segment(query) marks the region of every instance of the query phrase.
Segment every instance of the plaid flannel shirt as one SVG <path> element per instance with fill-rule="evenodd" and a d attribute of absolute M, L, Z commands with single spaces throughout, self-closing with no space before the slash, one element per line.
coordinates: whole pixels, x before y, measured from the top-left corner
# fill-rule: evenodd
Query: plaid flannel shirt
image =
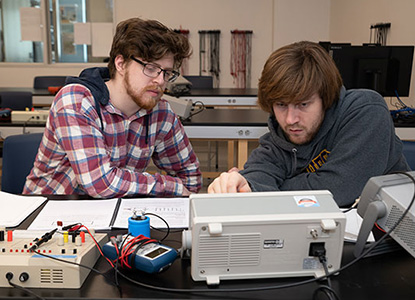
<path fill-rule="evenodd" d="M 202 180 L 198 160 L 185 133 L 183 126 L 172 111 L 167 101 L 161 99 L 157 106 L 149 111 L 141 109 L 129 118 L 111 104 L 101 105 L 101 120 L 97 112 L 94 99 L 89 89 L 80 84 L 72 84 L 64 87 L 57 95 L 51 109 L 42 141 L 33 168 L 26 181 L 23 194 L 87 194 L 93 197 L 111 198 L 130 195 L 181 196 L 184 186 L 191 192 L 199 192 Z M 150 158 L 159 169 L 166 171 L 166 175 L 158 173 L 150 174 L 145 171 L 150 162 Z"/>

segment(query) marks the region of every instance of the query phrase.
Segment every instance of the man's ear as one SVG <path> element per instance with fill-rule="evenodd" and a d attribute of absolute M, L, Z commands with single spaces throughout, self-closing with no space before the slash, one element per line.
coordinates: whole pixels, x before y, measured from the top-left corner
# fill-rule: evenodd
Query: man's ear
<path fill-rule="evenodd" d="M 117 55 L 114 61 L 115 67 L 118 73 L 122 76 L 123 76 L 125 72 L 126 62 L 123 56 L 121 55 Z"/>

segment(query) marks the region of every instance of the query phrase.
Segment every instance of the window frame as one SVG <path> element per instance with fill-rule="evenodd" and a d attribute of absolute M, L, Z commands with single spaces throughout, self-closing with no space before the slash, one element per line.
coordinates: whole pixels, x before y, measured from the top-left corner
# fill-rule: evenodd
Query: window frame
<path fill-rule="evenodd" d="M 57 50 L 53 52 L 52 45 L 52 33 L 51 29 L 52 23 L 51 17 L 57 20 L 56 9 L 52 9 L 51 13 L 49 13 L 49 8 L 51 4 L 53 8 L 56 8 L 56 0 L 40 0 L 41 20 L 41 40 L 42 46 L 43 62 L 22 62 L 0 61 L 0 65 L 5 67 L 10 66 L 55 66 L 67 66 L 72 67 L 90 65 L 92 64 L 97 65 L 105 65 L 108 63 L 102 62 L 93 61 L 79 62 L 63 62 L 53 58 L 54 53 L 57 55 Z M 115 0 L 109 0 L 112 1 L 112 24 L 114 24 L 115 15 L 114 8 L 114 4 Z M 90 52 L 87 48 L 87 61 L 90 57 Z M 54 30 L 54 35 L 55 41 L 57 41 L 56 36 L 57 32 L 58 31 Z"/>

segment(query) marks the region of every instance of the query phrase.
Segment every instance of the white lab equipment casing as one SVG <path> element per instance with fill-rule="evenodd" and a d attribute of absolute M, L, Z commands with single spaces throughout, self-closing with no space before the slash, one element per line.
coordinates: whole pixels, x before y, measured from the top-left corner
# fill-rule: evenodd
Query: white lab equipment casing
<path fill-rule="evenodd" d="M 164 93 L 163 98 L 163 99 L 167 100 L 169 103 L 174 113 L 180 117 L 184 119 L 186 119 L 190 116 L 191 110 L 193 106 L 193 102 L 190 100 L 181 99 L 176 97 L 165 94 Z"/>
<path fill-rule="evenodd" d="M 414 182 L 409 177 L 415 178 L 415 170 L 404 174 L 389 174 L 370 178 L 363 189 L 357 211 L 363 219 L 354 251 L 356 257 L 362 255 L 366 250 L 366 241 L 375 223 L 381 228 L 388 232 L 394 228 L 394 230 L 389 235 L 415 258 L 415 241 L 414 237 L 415 227 L 415 205 L 411 205 L 414 194 Z M 405 216 L 402 214 L 409 208 Z"/>
<path fill-rule="evenodd" d="M 191 275 L 194 281 L 202 281 L 206 280 L 207 284 L 219 284 L 221 279 L 238 279 L 284 277 L 307 276 L 320 276 L 325 274 L 323 266 L 317 257 L 310 254 L 311 248 L 318 244 L 323 245 L 326 251 L 327 264 L 330 272 L 337 270 L 340 266 L 346 221 L 345 215 L 341 212 L 329 191 L 292 191 L 288 192 L 266 192 L 223 194 L 191 194 L 190 199 L 190 221 L 189 230 L 183 232 L 183 251 L 189 253 L 191 257 Z"/>

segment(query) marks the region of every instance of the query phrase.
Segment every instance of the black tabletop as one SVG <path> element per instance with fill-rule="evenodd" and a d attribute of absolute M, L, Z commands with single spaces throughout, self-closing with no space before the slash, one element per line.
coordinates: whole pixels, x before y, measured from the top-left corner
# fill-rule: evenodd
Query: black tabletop
<path fill-rule="evenodd" d="M 230 108 L 218 109 L 212 109 L 206 108 L 202 111 L 194 115 L 190 118 L 182 121 L 183 126 L 193 125 L 191 126 L 257 126 L 266 127 L 269 115 L 269 114 L 259 109 L 234 109 Z M 0 121 L 0 126 L 14 126 L 20 127 L 24 126 L 33 127 L 45 127 L 45 122 L 12 122 L 9 120 Z M 196 107 L 194 113 L 198 110 Z"/>
<path fill-rule="evenodd" d="M 212 89 L 194 89 L 187 93 L 182 96 L 192 96 L 196 97 L 200 96 L 207 97 L 219 97 L 217 96 L 226 97 L 256 97 L 258 92 L 259 91 L 255 88 L 244 89 L 240 88 L 216 88 Z M 0 91 L 30 91 L 33 95 L 42 96 L 54 96 L 46 89 L 36 89 L 29 87 L 0 87 Z"/>
<path fill-rule="evenodd" d="M 23 92 L 21 91 L 30 92 L 35 96 L 55 96 L 49 92 L 48 89 L 36 89 L 28 87 L 0 87 L 0 91 L 8 91 L 6 92 L 14 91 L 12 92 L 16 91 Z"/>
<path fill-rule="evenodd" d="M 320 285 L 327 282 L 316 282 L 310 277 L 274 278 L 262 279 L 222 280 L 217 288 L 208 288 L 204 281 L 196 282 L 192 280 L 190 259 L 183 259 L 179 258 L 164 272 L 157 274 L 149 274 L 139 271 L 122 272 L 129 280 L 118 276 L 119 288 L 115 285 L 115 272 L 102 256 L 94 267 L 101 273 L 91 272 L 80 289 L 30 289 L 38 295 L 45 298 L 62 299 L 117 299 L 121 298 L 138 299 L 260 299 L 313 299 L 313 294 Z M 370 299 L 412 299 L 415 295 L 415 260 L 409 253 L 402 249 L 391 252 L 364 258 L 352 264 L 355 259 L 353 254 L 354 244 L 345 241 L 342 258 L 342 266 L 350 265 L 336 275 L 331 277 L 331 284 L 339 299 L 365 300 Z M 163 243 L 176 249 L 181 248 L 181 229 L 174 229 Z M 0 298 L 22 298 L 27 296 L 23 291 L 11 288 L 0 288 Z M 43 204 L 21 224 L 18 228 L 27 228 L 45 204 Z M 58 195 L 47 198 L 55 200 L 72 199 L 90 199 L 86 196 L 70 195 L 66 196 Z M 151 237 L 159 240 L 165 236 L 165 232 L 152 230 Z M 109 235 L 124 234 L 126 230 L 112 230 Z M 258 289 L 251 291 L 241 291 L 241 289 Z M 164 292 L 160 289 L 170 289 Z"/>
<path fill-rule="evenodd" d="M 259 91 L 255 88 L 248 88 L 244 89 L 240 88 L 216 88 L 212 89 L 196 89 L 190 90 L 190 92 L 183 95 L 184 97 L 188 96 L 192 96 L 196 97 L 200 96 L 207 97 L 256 97 L 258 92 Z"/>
<path fill-rule="evenodd" d="M 130 281 L 118 276 L 120 290 L 114 283 L 115 273 L 104 259 L 100 258 L 95 266 L 102 274 L 91 272 L 81 289 L 32 289 L 38 296 L 56 299 L 76 299 L 80 298 L 97 299 L 114 299 L 118 298 L 143 299 L 299 299 L 312 299 L 313 294 L 319 286 L 319 282 L 299 283 L 313 279 L 308 277 L 232 280 L 222 280 L 220 286 L 215 288 L 208 288 L 205 282 L 196 282 L 191 279 L 190 260 L 178 258 L 169 269 L 159 274 L 149 274 L 138 271 L 123 272 L 132 280 Z M 403 250 L 395 252 L 364 258 L 331 278 L 332 287 L 336 292 L 340 299 L 352 299 L 356 300 L 365 299 L 412 299 L 415 295 L 415 259 Z M 13 298 L 24 297 L 24 293 L 16 289 L 10 288 L 0 288 L 0 298 L 8 297 Z M 345 265 L 354 260 L 353 252 L 354 244 L 345 243 L 342 264 Z M 178 249 L 181 245 L 181 232 L 173 232 L 164 243 Z M 152 238 L 160 239 L 165 233 L 152 231 Z M 264 290 L 248 291 L 236 291 L 247 288 Z M 166 288 L 176 291 L 159 291 Z M 293 285 L 292 287 L 278 288 L 287 285 Z M 203 293 L 199 290 L 208 290 Z"/>
<path fill-rule="evenodd" d="M 201 112 L 191 117 L 190 119 L 182 121 L 184 126 L 188 125 L 197 126 L 262 126 L 266 128 L 269 114 L 261 110 L 257 109 L 235 109 L 229 108 L 227 109 L 205 109 Z"/>

